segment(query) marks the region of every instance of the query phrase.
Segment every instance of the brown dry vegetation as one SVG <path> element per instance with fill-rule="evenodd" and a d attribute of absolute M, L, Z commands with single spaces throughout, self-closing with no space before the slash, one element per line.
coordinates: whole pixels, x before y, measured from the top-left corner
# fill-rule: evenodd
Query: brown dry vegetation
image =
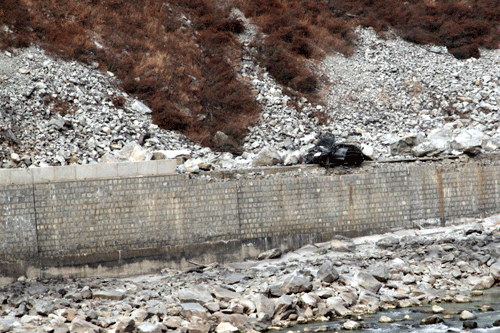
<path fill-rule="evenodd" d="M 381 33 L 390 27 L 407 40 L 416 43 L 445 45 L 456 58 L 479 57 L 479 47 L 497 48 L 500 41 L 500 0 L 412 0 L 408 1 L 394 0 L 377 1 L 372 0 L 229 0 L 223 2 L 212 0 L 2 0 L 0 4 L 0 24 L 12 30 L 0 29 L 0 48 L 20 48 L 35 42 L 54 54 L 88 63 L 98 62 L 102 69 L 114 72 L 120 80 L 124 90 L 145 101 L 153 109 L 153 121 L 164 129 L 179 130 L 194 140 L 217 149 L 238 152 L 239 146 L 248 126 L 254 122 L 260 110 L 247 85 L 236 77 L 241 50 L 236 36 L 245 29 L 242 23 L 230 15 L 231 9 L 237 7 L 261 29 L 263 34 L 256 46 L 259 54 L 258 59 L 279 82 L 297 93 L 312 97 L 318 90 L 320 81 L 311 61 L 320 59 L 328 52 L 337 51 L 347 55 L 353 52 L 355 38 L 351 29 L 358 25 L 371 26 Z M 218 130 L 226 133 L 231 139 L 222 146 L 214 147 L 213 136 Z M 114 103 L 122 106 L 124 101 L 117 99 Z"/>
<path fill-rule="evenodd" d="M 480 56 L 479 47 L 490 48 L 498 48 L 500 41 L 500 1 L 496 0 L 410 0 L 406 1 L 394 0 L 379 1 L 369 0 L 358 0 L 336 1 L 329 0 L 331 6 L 341 15 L 349 14 L 360 24 L 373 27 L 379 32 L 385 31 L 388 27 L 394 29 L 400 36 L 408 41 L 420 44 L 431 44 L 447 46 L 449 52 L 459 59 L 463 59 Z"/>

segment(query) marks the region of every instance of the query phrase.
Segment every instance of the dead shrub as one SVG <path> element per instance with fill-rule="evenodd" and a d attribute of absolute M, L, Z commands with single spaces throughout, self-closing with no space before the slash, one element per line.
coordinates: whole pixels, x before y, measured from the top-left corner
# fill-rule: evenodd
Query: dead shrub
<path fill-rule="evenodd" d="M 478 58 L 480 57 L 480 52 L 478 46 L 474 44 L 468 44 L 457 47 L 448 47 L 448 51 L 456 58 L 459 59 Z"/>
<path fill-rule="evenodd" d="M 390 27 L 394 29 L 406 40 L 421 44 L 438 44 L 447 46 L 451 53 L 459 57 L 467 57 L 478 56 L 479 51 L 474 49 L 478 47 L 496 47 L 500 41 L 500 35 L 497 28 L 500 22 L 500 2 L 493 0 L 481 0 L 467 1 L 445 0 L 438 1 L 430 0 L 424 2 L 413 0 L 409 1 L 389 0 L 384 1 L 362 0 L 343 1 L 336 11 L 342 16 L 353 16 L 364 25 L 373 27 L 379 32 Z M 329 0 L 330 6 L 334 7 L 339 3 Z"/>

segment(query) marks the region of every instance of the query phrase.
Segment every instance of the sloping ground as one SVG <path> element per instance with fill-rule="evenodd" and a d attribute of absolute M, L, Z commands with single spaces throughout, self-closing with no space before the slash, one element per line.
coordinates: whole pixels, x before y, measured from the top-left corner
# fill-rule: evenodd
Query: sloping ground
<path fill-rule="evenodd" d="M 237 37 L 245 28 L 241 21 L 231 13 L 238 7 L 264 34 L 253 43 L 254 56 L 276 81 L 289 88 L 284 91 L 291 96 L 290 102 L 300 111 L 302 107 L 301 98 L 319 101 L 319 93 L 324 78 L 310 60 L 321 59 L 333 50 L 348 55 L 354 53 L 356 36 L 352 28 L 359 25 L 372 26 L 381 33 L 391 27 L 405 39 L 416 43 L 443 45 L 457 58 L 479 57 L 479 47 L 496 48 L 499 41 L 500 3 L 488 0 L 463 2 L 449 1 L 394 1 L 374 2 L 369 0 L 316 2 L 307 0 L 267 1 L 229 1 L 222 3 L 208 0 L 136 1 L 98 0 L 49 2 L 45 1 L 5 0 L 0 5 L 0 46 L 5 49 L 24 47 L 34 42 L 56 55 L 84 62 L 114 73 L 125 91 L 143 101 L 152 109 L 154 123 L 165 129 L 181 131 L 194 141 L 219 150 L 240 153 L 248 127 L 256 121 L 261 109 L 249 82 L 238 78 L 241 67 L 242 46 Z M 224 132 L 229 137 L 222 141 L 215 139 L 216 132 Z M 116 99 L 112 102 L 117 106 L 124 104 L 123 100 Z"/>

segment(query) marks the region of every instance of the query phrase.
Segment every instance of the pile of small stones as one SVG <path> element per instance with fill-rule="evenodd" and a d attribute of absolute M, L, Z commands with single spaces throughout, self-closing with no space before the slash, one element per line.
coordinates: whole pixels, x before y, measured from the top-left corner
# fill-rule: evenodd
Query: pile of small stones
<path fill-rule="evenodd" d="M 357 29 L 358 39 L 355 52 L 350 58 L 334 53 L 315 65 L 329 81 L 322 89 L 322 104 L 311 103 L 306 98 L 290 97 L 256 61 L 252 41 L 260 36 L 250 23 L 246 22 L 247 30 L 239 36 L 243 51 L 239 75 L 251 85 L 252 92 L 262 107 L 260 119 L 250 130 L 243 143 L 244 152 L 242 156 L 216 152 L 192 142 L 176 132 L 162 130 L 151 122 L 151 111 L 146 105 L 121 91 L 112 73 L 99 71 L 96 64 L 90 66 L 49 56 L 37 46 L 0 53 L 0 167 L 5 168 L 82 164 L 117 161 L 112 157 L 133 142 L 148 151 L 150 158 L 173 158 L 181 156 L 187 164 L 179 166 L 178 172 L 196 172 L 200 170 L 241 169 L 258 166 L 299 164 L 306 153 L 323 134 L 334 134 L 338 140 L 359 145 L 365 154 L 375 160 L 428 156 L 469 154 L 473 155 L 498 151 L 500 143 L 500 70 L 496 65 L 500 60 L 500 50 L 482 50 L 480 59 L 456 60 L 444 48 L 435 46 L 420 46 L 405 42 L 389 33 L 382 39 L 369 29 Z M 320 112 L 328 119 L 323 123 L 314 115 Z M 216 133 L 222 139 L 225 133 Z"/>
<path fill-rule="evenodd" d="M 0 332 L 7 332 L 155 332 L 253 332 L 268 329 L 280 329 L 304 323 L 324 322 L 328 330 L 357 329 L 367 326 L 363 316 L 382 310 L 427 305 L 434 312 L 420 322 L 421 326 L 442 321 L 444 314 L 441 305 L 446 302 L 468 303 L 500 281 L 500 228 L 479 220 L 469 224 L 441 229 L 408 230 L 404 233 L 352 239 L 337 236 L 328 243 L 310 245 L 296 251 L 283 254 L 280 249 L 274 249 L 260 254 L 258 258 L 241 263 L 223 264 L 217 263 L 202 265 L 194 263 L 192 267 L 184 271 L 165 269 L 160 274 L 126 278 L 93 278 L 62 280 L 28 280 L 22 277 L 0 290 Z M 465 312 L 446 315 L 473 322 L 475 312 L 495 310 L 485 303 L 480 309 L 472 307 Z M 411 319 L 380 316 L 380 322 Z M 492 320 L 491 325 L 499 325 Z"/>

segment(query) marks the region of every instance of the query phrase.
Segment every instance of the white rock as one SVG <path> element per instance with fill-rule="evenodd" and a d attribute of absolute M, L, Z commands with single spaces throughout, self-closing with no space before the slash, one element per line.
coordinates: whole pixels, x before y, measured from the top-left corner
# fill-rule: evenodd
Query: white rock
<path fill-rule="evenodd" d="M 387 316 L 382 316 L 379 318 L 379 322 L 382 323 L 393 323 L 394 321 L 393 319 Z"/>
<path fill-rule="evenodd" d="M 222 322 L 215 328 L 215 332 L 220 333 L 237 332 L 240 330 L 229 322 Z"/>
<path fill-rule="evenodd" d="M 131 106 L 134 111 L 142 113 L 144 114 L 148 114 L 152 113 L 152 110 L 147 106 L 143 103 L 137 100 L 131 105 Z"/>
<path fill-rule="evenodd" d="M 489 137 L 483 133 L 477 130 L 473 129 L 467 129 L 463 130 L 458 136 L 457 135 L 451 143 L 451 147 L 456 150 L 461 151 L 466 151 L 474 147 L 478 147 L 482 146 L 483 141 L 487 140 Z"/>
<path fill-rule="evenodd" d="M 343 327 L 347 330 L 357 330 L 359 329 L 361 325 L 357 322 L 352 320 L 347 320 L 343 325 Z"/>
<path fill-rule="evenodd" d="M 476 316 L 472 313 L 470 311 L 464 310 L 460 313 L 459 319 L 460 317 L 460 320 L 471 320 L 476 319 Z"/>
<path fill-rule="evenodd" d="M 437 305 L 433 305 L 432 308 L 432 312 L 435 313 L 440 313 L 444 312 L 444 308 L 441 307 Z"/>
<path fill-rule="evenodd" d="M 115 151 L 112 153 L 108 153 L 101 158 L 101 162 L 106 163 L 112 163 L 128 161 L 146 161 L 151 160 L 152 154 L 149 150 L 141 147 L 137 142 L 133 141 L 124 146 L 121 150 Z"/>
<path fill-rule="evenodd" d="M 16 162 L 17 163 L 21 161 L 21 160 L 20 156 L 16 153 L 12 153 L 10 156 L 12 161 Z"/>
<path fill-rule="evenodd" d="M 271 147 L 267 147 L 263 149 L 262 149 L 260 153 L 256 156 L 252 163 L 254 167 L 255 166 L 270 166 L 275 165 L 281 162 L 282 160 L 280 155 L 275 148 Z"/>

